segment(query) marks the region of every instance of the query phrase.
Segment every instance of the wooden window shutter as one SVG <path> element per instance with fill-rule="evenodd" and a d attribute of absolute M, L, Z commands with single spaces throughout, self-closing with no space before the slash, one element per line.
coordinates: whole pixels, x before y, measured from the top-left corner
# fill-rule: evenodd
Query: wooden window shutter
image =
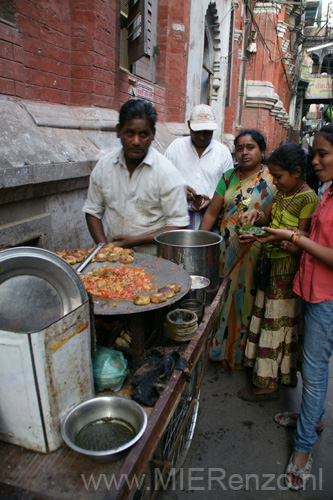
<path fill-rule="evenodd" d="M 150 0 L 129 0 L 129 12 L 127 25 L 128 35 L 128 53 L 129 63 L 132 64 L 142 57 L 151 53 L 151 28 L 152 6 Z"/>

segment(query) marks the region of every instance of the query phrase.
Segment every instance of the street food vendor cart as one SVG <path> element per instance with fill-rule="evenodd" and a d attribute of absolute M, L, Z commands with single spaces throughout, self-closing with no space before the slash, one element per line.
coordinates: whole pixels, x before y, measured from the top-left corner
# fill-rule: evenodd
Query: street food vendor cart
<path fill-rule="evenodd" d="M 206 309 L 204 316 L 195 334 L 184 350 L 179 368 L 175 368 L 163 392 L 153 408 L 145 408 L 148 415 L 148 422 L 146 430 L 142 437 L 130 450 L 126 456 L 109 463 L 96 463 L 68 448 L 64 443 L 55 451 L 45 454 L 34 451 L 6 442 L 0 442 L 0 459 L 2 465 L 0 475 L 0 497 L 25 497 L 40 499 L 47 498 L 65 499 L 80 498 L 122 499 L 141 498 L 155 498 L 162 483 L 169 474 L 177 471 L 184 461 L 192 439 L 198 411 L 200 387 L 202 383 L 207 353 L 208 340 L 220 309 L 226 297 L 228 286 L 228 278 L 223 278 L 214 299 Z M 182 282 L 182 293 L 166 304 L 152 304 L 142 307 L 119 303 L 114 307 L 114 301 L 94 300 L 94 314 L 104 316 L 127 317 L 130 322 L 134 340 L 131 352 L 133 367 L 147 346 L 157 342 L 162 333 L 162 326 L 165 312 L 186 294 L 190 287 L 189 275 L 177 265 L 161 258 L 136 255 L 136 264 L 149 269 L 155 280 L 154 285 L 158 287 L 173 282 Z M 155 323 L 158 328 L 147 338 L 145 325 Z M 126 386 L 120 393 L 126 397 Z"/>

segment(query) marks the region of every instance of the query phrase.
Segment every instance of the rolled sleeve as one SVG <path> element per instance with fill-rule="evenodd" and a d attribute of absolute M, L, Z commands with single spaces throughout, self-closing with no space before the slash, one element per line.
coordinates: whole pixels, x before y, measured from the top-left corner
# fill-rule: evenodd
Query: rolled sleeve
<path fill-rule="evenodd" d="M 91 174 L 90 179 L 88 191 L 87 198 L 82 209 L 86 213 L 90 214 L 98 218 L 98 219 L 102 219 L 105 211 L 105 206 L 104 201 L 103 190 L 101 189 L 100 176 L 99 170 L 97 167 L 98 163 L 95 168 Z"/>

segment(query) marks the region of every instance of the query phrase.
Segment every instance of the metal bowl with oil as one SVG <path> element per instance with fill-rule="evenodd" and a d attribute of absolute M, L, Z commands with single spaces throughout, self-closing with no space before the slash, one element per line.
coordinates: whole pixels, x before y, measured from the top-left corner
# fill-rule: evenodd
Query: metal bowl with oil
<path fill-rule="evenodd" d="M 147 416 L 144 410 L 139 404 L 132 400 L 123 397 L 115 396 L 103 396 L 91 399 L 82 403 L 74 408 L 65 418 L 62 424 L 62 436 L 66 444 L 73 450 L 87 457 L 96 462 L 108 462 L 120 459 L 140 438 L 143 434 L 147 425 Z"/>

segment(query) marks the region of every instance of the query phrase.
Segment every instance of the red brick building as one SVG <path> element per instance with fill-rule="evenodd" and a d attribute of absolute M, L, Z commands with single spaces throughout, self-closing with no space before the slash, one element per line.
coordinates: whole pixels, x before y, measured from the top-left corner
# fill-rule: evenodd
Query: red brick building
<path fill-rule="evenodd" d="M 296 59 L 298 47 L 302 40 L 301 32 L 302 26 L 300 22 L 302 11 L 301 4 L 279 4 L 267 2 L 262 2 L 245 1 L 242 7 L 235 4 L 233 41 L 229 52 L 233 55 L 230 59 L 232 80 L 230 87 L 230 94 L 226 102 L 224 132 L 235 136 L 240 128 L 255 128 L 261 131 L 266 138 L 269 151 L 278 145 L 282 141 L 290 140 L 289 133 L 293 125 L 296 88 L 297 80 Z"/>

